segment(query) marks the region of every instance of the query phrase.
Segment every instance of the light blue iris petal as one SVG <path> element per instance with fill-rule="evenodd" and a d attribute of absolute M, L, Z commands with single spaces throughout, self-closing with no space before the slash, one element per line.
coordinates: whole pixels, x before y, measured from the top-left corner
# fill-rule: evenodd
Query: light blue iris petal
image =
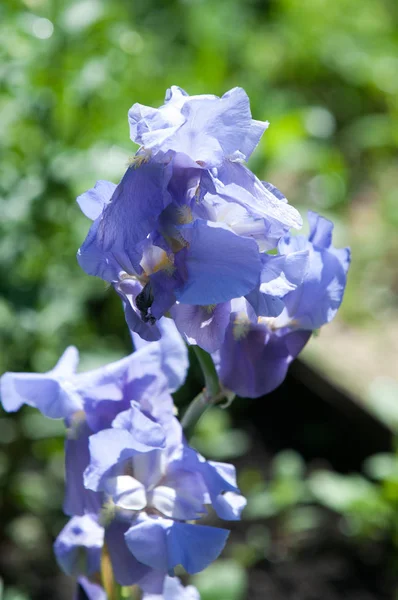
<path fill-rule="evenodd" d="M 130 528 L 125 535 L 126 542 L 133 555 L 140 561 L 154 568 L 168 572 L 172 570 L 178 565 L 182 565 L 188 573 L 193 574 L 204 569 L 219 556 L 225 545 L 229 532 L 219 528 L 175 522 L 171 520 L 159 518 L 144 520 Z"/>
<path fill-rule="evenodd" d="M 76 516 L 71 519 L 59 534 L 54 544 L 54 550 L 57 561 L 61 568 L 69 575 L 86 574 L 92 574 L 100 571 L 100 560 L 104 537 L 104 529 L 98 523 L 97 518 L 93 515 L 87 514 L 83 516 Z M 82 562 L 80 552 L 82 548 L 85 552 L 84 559 Z"/>
<path fill-rule="evenodd" d="M 103 180 L 98 180 L 94 187 L 77 197 L 77 203 L 84 214 L 93 221 L 100 216 L 104 208 L 110 201 L 117 186 L 111 182 Z"/>
<path fill-rule="evenodd" d="M 184 383 L 189 365 L 188 358 L 188 350 L 173 320 L 165 317 L 157 321 L 157 325 L 163 335 L 159 341 L 149 343 L 144 340 L 136 333 L 132 334 L 134 344 L 137 350 L 144 346 L 148 346 L 152 362 L 159 364 L 159 369 L 163 371 L 167 378 L 170 392 L 174 392 Z"/>
<path fill-rule="evenodd" d="M 160 571 L 156 571 L 140 562 L 133 556 L 126 545 L 124 535 L 129 528 L 128 524 L 122 521 L 114 520 L 106 529 L 105 536 L 105 540 L 110 556 L 112 565 L 112 569 L 116 580 L 120 585 L 127 586 L 138 584 L 142 589 L 151 593 L 160 593 L 163 589 L 165 574 Z"/>
<path fill-rule="evenodd" d="M 205 305 L 222 303 L 247 294 L 258 284 L 261 267 L 261 263 L 257 245 L 254 240 L 237 235 L 227 228 L 206 221 L 198 220 L 193 223 L 182 228 L 181 233 L 189 245 L 187 249 L 182 250 L 185 254 L 184 266 L 187 274 L 186 284 L 175 292 L 180 303 L 188 304 Z"/>
<path fill-rule="evenodd" d="M 147 419 L 149 423 L 146 428 L 147 436 L 147 443 L 139 442 L 128 430 L 116 428 L 101 431 L 89 437 L 89 445 L 91 461 L 84 474 L 84 483 L 86 488 L 96 491 L 102 490 L 102 479 L 111 468 L 116 465 L 122 463 L 133 456 L 137 453 L 143 453 L 152 451 L 158 442 L 158 425 Z M 154 426 L 152 429 L 150 423 Z"/>
<path fill-rule="evenodd" d="M 178 328 L 184 336 L 188 343 L 200 345 L 207 352 L 212 353 L 220 347 L 224 339 L 225 331 L 230 319 L 230 302 L 214 305 L 216 306 L 200 306 L 184 304 L 177 304 L 172 308 L 171 313 Z"/>

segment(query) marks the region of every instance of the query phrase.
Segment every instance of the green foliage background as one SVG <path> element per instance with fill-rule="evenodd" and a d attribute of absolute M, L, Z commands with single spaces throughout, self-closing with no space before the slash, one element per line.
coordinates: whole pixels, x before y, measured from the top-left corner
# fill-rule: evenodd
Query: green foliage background
<path fill-rule="evenodd" d="M 68 343 L 80 348 L 85 366 L 124 354 L 131 348 L 119 301 L 101 282 L 81 272 L 74 257 L 90 225 L 75 203 L 75 198 L 99 179 L 119 180 L 135 148 L 128 136 L 127 111 L 133 102 L 161 105 L 166 88 L 175 83 L 191 93 L 222 93 L 235 86 L 242 86 L 250 95 L 253 117 L 272 122 L 250 164 L 258 176 L 278 186 L 299 209 L 311 208 L 335 219 L 337 232 L 336 245 L 352 244 L 354 260 L 341 317 L 350 326 L 381 329 L 397 322 L 398 176 L 396 153 L 398 138 L 398 4 L 392 0 L 334 0 L 90 0 L 2 0 L 0 16 L 0 370 L 45 370 L 51 368 Z M 47 472 L 58 478 L 62 455 L 61 437 L 54 441 L 40 420 L 32 424 L 30 412 L 17 419 L 0 418 L 0 484 L 6 492 L 1 509 L 12 500 L 23 515 L 34 508 L 49 516 L 48 531 L 57 530 L 50 513 L 59 506 L 60 495 L 37 492 L 47 481 L 26 462 L 26 452 L 47 465 Z"/>

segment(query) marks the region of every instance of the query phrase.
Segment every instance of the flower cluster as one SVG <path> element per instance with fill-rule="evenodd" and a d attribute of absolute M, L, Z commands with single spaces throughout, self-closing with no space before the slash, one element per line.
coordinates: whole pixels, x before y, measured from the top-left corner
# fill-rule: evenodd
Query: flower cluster
<path fill-rule="evenodd" d="M 337 250 L 331 246 L 332 223 L 312 213 L 308 214 L 311 230 L 308 238 L 291 236 L 291 230 L 300 228 L 303 220 L 279 190 L 269 183 L 261 181 L 244 165 L 269 124 L 251 119 L 248 97 L 242 89 L 234 88 L 221 98 L 208 95 L 190 97 L 180 88 L 173 86 L 166 94 L 165 104 L 158 109 L 136 104 L 129 111 L 130 135 L 141 146 L 118 186 L 102 180 L 78 199 L 80 207 L 94 222 L 78 254 L 79 263 L 87 273 L 101 277 L 111 283 L 123 300 L 128 326 L 146 340 L 159 339 L 158 319 L 166 314 L 174 319 L 178 329 L 188 343 L 200 345 L 207 352 L 216 354 L 221 380 L 229 388 L 240 395 L 257 397 L 269 392 L 283 380 L 288 365 L 309 339 L 311 331 L 331 320 L 342 300 L 349 261 L 349 249 Z"/>
<path fill-rule="evenodd" d="M 66 573 L 73 575 L 94 575 L 100 571 L 101 557 L 106 547 L 117 582 L 124 586 L 137 584 L 148 594 L 161 594 L 165 585 L 172 590 L 174 584 L 166 581 L 177 565 L 182 565 L 188 573 L 195 573 L 207 567 L 221 553 L 228 535 L 228 530 L 193 523 L 206 515 L 210 504 L 221 519 L 237 520 L 246 502 L 237 488 L 234 466 L 206 460 L 187 444 L 179 422 L 174 415 L 174 405 L 170 393 L 184 381 L 187 367 L 187 350 L 172 321 L 159 322 L 166 342 L 146 343 L 128 357 L 93 371 L 75 373 L 79 355 L 74 347 L 68 348 L 53 370 L 43 374 L 7 373 L 0 378 L 0 389 L 3 406 L 8 411 L 18 410 L 24 403 L 37 408 L 47 417 L 64 419 L 67 430 L 65 449 L 66 474 L 65 513 L 72 517 L 55 542 L 55 554 L 60 565 Z M 171 591 L 164 597 L 180 598 Z"/>
<path fill-rule="evenodd" d="M 198 600 L 198 591 L 191 586 L 184 588 L 173 572 L 179 564 L 190 574 L 200 572 L 221 554 L 229 531 L 200 522 L 210 512 L 225 520 L 238 520 L 246 503 L 237 486 L 234 466 L 205 459 L 186 440 L 170 394 L 182 385 L 189 364 L 185 342 L 202 347 L 211 363 L 212 378 L 217 371 L 223 392 L 258 398 L 283 382 L 288 366 L 316 330 L 335 316 L 343 297 L 350 258 L 349 250 L 332 247 L 332 223 L 310 211 L 308 237 L 291 233 L 303 225 L 299 213 L 272 184 L 260 181 L 245 165 L 269 123 L 252 120 L 247 94 L 238 87 L 221 96 L 189 96 L 180 88 L 172 86 L 159 110 L 135 103 L 128 113 L 131 139 L 140 147 L 119 184 L 101 181 L 77 199 L 81 209 L 93 222 L 77 258 L 83 270 L 110 283 L 121 299 L 136 351 L 123 359 L 92 371 L 77 373 L 78 351 L 70 346 L 53 369 L 45 374 L 7 373 L 0 378 L 1 401 L 6 411 L 17 411 L 24 403 L 37 408 L 48 418 L 64 419 L 66 430 L 65 453 L 66 486 L 64 512 L 71 517 L 53 545 L 59 565 L 67 573 L 78 577 L 76 599 L 106 600 L 107 594 L 97 581 L 109 562 L 115 581 L 122 586 L 138 585 L 145 600 Z"/>

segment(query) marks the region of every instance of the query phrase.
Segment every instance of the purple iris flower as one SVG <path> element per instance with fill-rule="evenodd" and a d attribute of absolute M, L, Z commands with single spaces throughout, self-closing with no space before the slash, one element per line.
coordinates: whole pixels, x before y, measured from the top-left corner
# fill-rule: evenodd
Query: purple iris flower
<path fill-rule="evenodd" d="M 159 339 L 160 334 L 156 327 L 156 321 L 169 310 L 177 300 L 187 304 L 208 304 L 226 301 L 233 297 L 246 294 L 256 286 L 261 268 L 258 246 L 252 238 L 238 235 L 226 224 L 195 217 L 188 205 L 185 211 L 175 204 L 167 208 L 169 201 L 159 202 L 160 207 L 153 210 L 153 220 L 145 220 L 146 226 L 134 234 L 140 222 L 140 216 L 134 204 L 150 206 L 157 191 L 151 191 L 153 174 L 150 170 L 138 183 L 119 193 L 117 188 L 112 197 L 103 202 L 103 212 L 96 218 L 84 243 L 78 253 L 79 263 L 88 274 L 98 276 L 113 284 L 123 301 L 127 320 L 130 328 L 149 341 Z M 102 194 L 105 188 L 102 184 L 85 194 L 89 206 L 84 213 L 92 215 L 93 196 Z M 145 164 L 138 168 L 130 168 L 124 176 L 134 178 L 149 165 Z M 80 197 L 79 204 L 85 206 L 84 198 Z M 107 186 L 106 193 L 112 189 Z"/>
<path fill-rule="evenodd" d="M 160 339 L 157 321 L 178 303 L 189 307 L 221 304 L 248 294 L 257 288 L 263 266 L 260 252 L 274 248 L 280 239 L 291 227 L 300 228 L 302 222 L 299 214 L 272 185 L 260 182 L 242 163 L 251 154 L 268 124 L 252 120 L 248 97 L 242 89 L 236 87 L 221 98 L 206 95 L 189 97 L 183 90 L 174 86 L 167 92 L 165 106 L 155 109 L 136 104 L 129 112 L 131 138 L 142 145 L 118 186 L 101 180 L 95 187 L 77 198 L 81 209 L 94 222 L 78 254 L 78 262 L 88 274 L 98 276 L 111 283 L 122 299 L 129 329 L 149 341 Z M 187 338 L 192 337 L 189 331 L 183 331 Z"/>
<path fill-rule="evenodd" d="M 133 410 L 132 402 L 139 403 L 160 420 L 163 414 L 173 414 L 173 405 L 170 393 L 183 383 L 188 365 L 187 351 L 171 320 L 161 321 L 160 326 L 167 336 L 164 341 L 151 344 L 143 343 L 137 351 L 121 360 L 86 373 L 76 373 L 79 352 L 73 346 L 67 349 L 55 368 L 44 374 L 16 373 L 6 373 L 0 379 L 0 394 L 4 409 L 9 412 L 17 411 L 23 403 L 36 407 L 48 418 L 64 418 L 67 429 L 65 448 L 66 484 L 64 511 L 70 515 L 82 515 L 86 512 L 97 513 L 102 503 L 101 495 L 85 489 L 83 483 L 83 473 L 89 462 L 89 435 L 110 427 L 117 414 L 131 408 L 137 428 L 146 437 L 139 449 L 163 445 L 163 436 L 158 424 L 137 410 Z M 153 406 L 155 398 L 157 405 Z"/>
<path fill-rule="evenodd" d="M 285 280 L 289 270 L 285 265 L 282 279 L 280 283 L 285 292 L 282 299 L 283 309 L 278 308 L 278 314 L 263 316 L 269 309 L 268 282 L 264 281 L 256 292 L 246 296 L 250 303 L 241 301 L 233 310 L 217 360 L 220 379 L 225 386 L 241 396 L 258 397 L 275 389 L 284 379 L 289 365 L 306 344 L 314 330 L 331 321 L 334 317 L 342 301 L 350 262 L 350 252 L 348 248 L 336 249 L 332 246 L 333 223 L 313 212 L 309 212 L 310 233 L 308 238 L 304 236 L 285 236 L 278 246 L 280 256 L 274 261 L 288 261 L 291 256 L 293 271 L 302 277 L 302 281 L 288 292 L 289 281 Z M 294 268 L 298 261 L 300 269 Z"/>
<path fill-rule="evenodd" d="M 101 566 L 101 556 L 104 540 L 104 529 L 99 525 L 97 515 L 87 514 L 83 516 L 76 516 L 70 519 L 58 536 L 54 544 L 54 550 L 57 561 L 62 570 L 69 575 L 92 575 L 100 572 Z"/>
<path fill-rule="evenodd" d="M 212 504 L 219 516 L 228 519 L 239 519 L 245 502 L 237 487 L 234 468 L 230 465 L 207 461 L 186 444 L 180 424 L 171 413 L 163 413 L 161 422 L 166 438 L 164 447 L 143 452 L 137 445 L 137 434 L 131 427 L 131 409 L 118 415 L 110 428 L 92 435 L 89 440 L 91 461 L 85 472 L 84 481 L 87 488 L 104 495 L 109 521 L 105 535 L 111 556 L 118 557 L 117 574 L 118 580 L 126 585 L 142 581 L 143 577 L 153 578 L 153 570 L 157 575 L 171 573 L 179 563 L 190 573 L 195 573 L 205 568 L 219 555 L 225 544 L 228 534 L 227 530 L 191 523 L 207 514 L 206 505 Z M 130 556 L 124 552 L 124 561 L 120 560 L 120 547 L 124 543 L 130 552 Z M 158 419 L 153 412 L 147 411 L 147 415 Z"/>

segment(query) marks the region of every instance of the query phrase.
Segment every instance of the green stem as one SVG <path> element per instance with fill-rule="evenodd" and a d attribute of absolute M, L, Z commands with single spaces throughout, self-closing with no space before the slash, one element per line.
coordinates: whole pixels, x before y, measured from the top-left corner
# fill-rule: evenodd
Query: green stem
<path fill-rule="evenodd" d="M 185 433 L 188 438 L 192 435 L 193 430 L 199 420 L 204 413 L 211 404 L 209 402 L 205 390 L 197 395 L 192 401 L 189 405 L 182 418 L 181 423 L 183 429 Z"/>
<path fill-rule="evenodd" d="M 103 548 L 101 559 L 101 574 L 102 584 L 105 591 L 109 600 L 119 600 L 118 587 L 114 579 L 111 561 L 106 544 Z"/>
<path fill-rule="evenodd" d="M 220 391 L 220 384 L 215 366 L 211 355 L 198 346 L 193 346 L 193 349 L 197 358 L 203 373 L 205 381 L 205 385 L 208 396 L 212 397 L 217 395 Z"/>
<path fill-rule="evenodd" d="M 194 429 L 198 421 L 210 406 L 220 403 L 224 399 L 226 399 L 226 403 L 223 407 L 229 406 L 235 395 L 232 393 L 222 388 L 212 359 L 210 355 L 198 346 L 193 346 L 194 351 L 203 372 L 205 383 L 205 387 L 203 391 L 195 397 L 189 405 L 183 416 L 181 423 L 184 431 L 188 438 L 192 435 Z"/>

